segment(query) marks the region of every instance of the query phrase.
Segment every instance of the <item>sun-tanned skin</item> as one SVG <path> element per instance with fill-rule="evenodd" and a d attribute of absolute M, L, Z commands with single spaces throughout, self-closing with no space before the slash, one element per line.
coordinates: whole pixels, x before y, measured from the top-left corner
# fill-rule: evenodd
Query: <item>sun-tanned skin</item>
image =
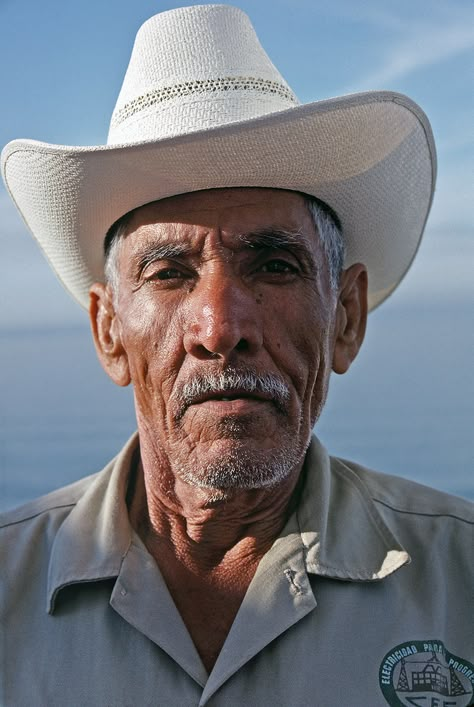
<path fill-rule="evenodd" d="M 119 386 L 133 382 L 141 451 L 130 508 L 131 522 L 155 558 L 207 670 L 211 671 L 258 564 L 283 526 L 294 495 L 312 428 L 324 404 L 331 370 L 344 374 L 356 355 L 365 335 L 367 278 L 364 266 L 355 264 L 342 274 L 339 291 L 330 288 L 327 264 L 302 195 L 273 189 L 221 189 L 179 196 L 142 207 L 134 213 L 119 251 L 118 290 L 114 296 L 109 286 L 97 283 L 92 287 L 90 313 L 96 345 L 103 367 Z M 272 375 L 286 386 L 289 393 L 284 405 L 263 394 L 211 394 L 188 405 L 182 399 L 183 386 L 204 373 L 219 373 L 228 368 Z M 287 242 L 280 236 L 286 233 L 301 236 Z M 257 478 L 257 488 L 248 488 L 251 478 Z"/>

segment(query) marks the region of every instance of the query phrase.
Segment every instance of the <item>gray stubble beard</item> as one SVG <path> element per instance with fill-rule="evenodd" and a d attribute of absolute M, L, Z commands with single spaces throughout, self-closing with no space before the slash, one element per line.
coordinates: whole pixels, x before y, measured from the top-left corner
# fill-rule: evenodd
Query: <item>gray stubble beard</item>
<path fill-rule="evenodd" d="M 207 463 L 205 469 L 200 469 L 196 466 L 191 469 L 188 464 L 180 465 L 179 474 L 184 481 L 193 486 L 209 489 L 232 490 L 245 490 L 271 488 L 276 486 L 288 478 L 293 470 L 301 465 L 310 440 L 301 450 L 294 449 L 294 445 L 262 452 L 252 452 L 243 445 L 221 456 L 211 463 Z"/>
<path fill-rule="evenodd" d="M 253 421 L 250 415 L 243 419 L 223 418 L 219 423 L 222 429 L 222 439 L 233 441 L 230 449 L 201 465 L 200 460 L 188 455 L 186 459 L 175 458 L 175 471 L 184 482 L 200 488 L 220 490 L 245 490 L 270 488 L 276 486 L 289 477 L 293 470 L 301 465 L 310 442 L 311 431 L 301 440 L 303 420 L 299 420 L 296 429 L 290 425 L 289 407 L 290 391 L 285 381 L 279 377 L 271 374 L 260 375 L 254 371 L 229 368 L 219 373 L 208 373 L 194 377 L 179 389 L 175 397 L 178 404 L 178 410 L 175 421 L 183 427 L 182 420 L 186 410 L 194 399 L 205 393 L 215 390 L 224 392 L 233 388 L 238 388 L 250 392 L 261 391 L 273 396 L 276 413 L 282 419 L 280 436 L 281 444 L 274 448 L 264 450 L 252 449 L 248 432 Z"/>

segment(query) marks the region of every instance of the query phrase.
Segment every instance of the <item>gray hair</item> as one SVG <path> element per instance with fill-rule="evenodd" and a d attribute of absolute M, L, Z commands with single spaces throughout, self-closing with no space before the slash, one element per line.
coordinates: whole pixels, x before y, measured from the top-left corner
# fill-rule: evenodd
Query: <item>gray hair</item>
<path fill-rule="evenodd" d="M 339 285 L 340 277 L 344 265 L 345 253 L 345 245 L 341 225 L 339 219 L 330 207 L 315 197 L 304 194 L 305 203 L 312 218 L 316 232 L 319 236 L 322 247 L 327 260 L 331 288 L 336 291 Z"/>
<path fill-rule="evenodd" d="M 302 194 L 323 248 L 327 260 L 330 284 L 333 291 L 337 290 L 344 263 L 345 253 L 345 247 L 341 225 L 337 216 L 330 207 L 315 197 L 306 194 Z M 118 258 L 122 237 L 126 235 L 126 231 L 133 211 L 130 211 L 115 222 L 108 231 L 104 242 L 105 264 L 104 270 L 106 283 L 109 284 L 115 297 L 118 291 Z"/>
<path fill-rule="evenodd" d="M 123 236 L 125 236 L 129 220 L 132 212 L 128 212 L 114 223 L 108 231 L 104 243 L 104 254 L 105 258 L 104 269 L 105 281 L 110 287 L 115 298 L 118 291 L 118 266 L 119 252 Z"/>

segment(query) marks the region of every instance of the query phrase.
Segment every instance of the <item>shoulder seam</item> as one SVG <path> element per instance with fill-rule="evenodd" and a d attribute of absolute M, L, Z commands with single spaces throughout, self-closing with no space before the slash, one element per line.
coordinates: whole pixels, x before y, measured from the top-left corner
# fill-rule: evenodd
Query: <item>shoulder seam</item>
<path fill-rule="evenodd" d="M 20 518 L 4 523 L 0 524 L 0 529 L 7 528 L 27 521 L 42 515 L 51 511 L 60 509 L 64 508 L 68 508 L 72 507 L 76 505 L 77 501 L 61 504 L 49 506 L 35 512 L 30 515 L 23 516 Z"/>
<path fill-rule="evenodd" d="M 469 525 L 474 525 L 474 520 L 472 521 L 469 519 L 450 513 L 443 513 L 431 512 L 408 510 L 391 505 L 385 501 L 381 501 L 383 500 L 373 497 L 373 501 L 390 509 L 396 512 L 405 514 L 410 515 L 422 516 L 427 517 L 443 517 L 455 519 L 468 524 Z"/>

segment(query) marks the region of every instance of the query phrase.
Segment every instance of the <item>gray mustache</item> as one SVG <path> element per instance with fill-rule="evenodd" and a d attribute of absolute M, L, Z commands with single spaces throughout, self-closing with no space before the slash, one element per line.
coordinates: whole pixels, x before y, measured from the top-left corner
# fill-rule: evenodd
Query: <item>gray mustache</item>
<path fill-rule="evenodd" d="M 254 371 L 228 368 L 220 372 L 207 372 L 196 374 L 192 379 L 181 385 L 174 396 L 184 412 L 187 407 L 206 394 L 219 394 L 235 390 L 250 394 L 255 393 L 261 393 L 269 396 L 278 407 L 284 409 L 290 396 L 289 386 L 278 376 L 274 374 L 259 374 Z"/>

